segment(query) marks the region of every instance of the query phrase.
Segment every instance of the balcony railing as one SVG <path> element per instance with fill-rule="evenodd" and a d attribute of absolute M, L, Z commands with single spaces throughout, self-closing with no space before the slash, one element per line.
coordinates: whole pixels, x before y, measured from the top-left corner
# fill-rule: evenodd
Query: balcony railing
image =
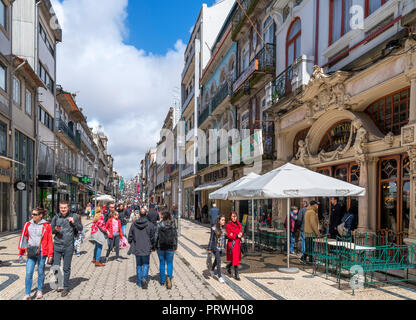
<path fill-rule="evenodd" d="M 232 95 L 232 90 L 231 86 L 227 83 L 225 83 L 214 96 L 212 99 L 212 104 L 211 102 L 212 111 L 210 112 L 214 112 L 219 105 L 229 96 L 231 97 Z"/>
<path fill-rule="evenodd" d="M 200 126 L 208 117 L 211 113 L 210 110 L 211 108 L 209 103 L 199 116 L 198 119 L 198 126 Z"/>
<path fill-rule="evenodd" d="M 195 46 L 192 50 L 192 51 L 185 64 L 185 66 L 182 73 L 182 79 L 183 79 L 187 72 L 189 68 L 189 66 L 190 66 L 195 54 Z"/>
<path fill-rule="evenodd" d="M 82 141 L 87 147 L 91 153 L 91 154 L 95 155 L 96 154 L 89 139 L 83 134 L 81 134 L 81 139 Z"/>
<path fill-rule="evenodd" d="M 245 13 L 244 13 L 239 6 L 238 9 L 233 19 L 232 24 L 232 36 L 233 40 L 234 40 L 236 36 L 240 31 L 244 24 L 247 19 L 246 14 L 249 16 L 254 10 L 259 1 L 260 0 L 241 0 L 240 2 L 242 7 L 244 8 Z"/>
<path fill-rule="evenodd" d="M 313 67 L 313 61 L 307 59 L 306 55 L 302 55 L 301 57 L 297 59 L 294 63 L 277 76 L 275 80 L 273 80 L 272 85 L 272 99 L 274 103 L 290 94 L 296 89 L 309 82 Z"/>
<path fill-rule="evenodd" d="M 69 128 L 65 122 L 61 119 L 58 119 L 57 122 L 58 122 L 57 129 L 65 134 L 76 146 L 76 147 L 80 149 L 81 147 L 81 136 L 80 131 L 76 130 L 76 131 L 75 135 L 74 132 L 71 130 Z"/>
<path fill-rule="evenodd" d="M 268 73 L 273 74 L 275 71 L 275 44 L 265 44 L 265 45 L 251 62 L 247 69 L 243 71 L 237 79 L 233 84 L 233 92 L 235 93 L 245 84 L 247 80 L 251 78 L 256 72 L 260 72 L 261 74 Z"/>
<path fill-rule="evenodd" d="M 182 111 L 184 111 L 187 107 L 189 104 L 191 100 L 194 96 L 195 91 L 194 88 L 190 94 L 189 92 L 189 94 L 185 100 L 183 105 L 182 106 Z"/>

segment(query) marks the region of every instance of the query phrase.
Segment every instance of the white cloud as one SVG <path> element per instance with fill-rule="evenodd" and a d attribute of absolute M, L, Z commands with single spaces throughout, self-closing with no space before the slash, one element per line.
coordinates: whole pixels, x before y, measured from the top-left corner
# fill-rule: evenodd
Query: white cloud
<path fill-rule="evenodd" d="M 51 0 L 63 31 L 63 42 L 58 45 L 57 58 L 57 82 L 63 86 L 66 91 L 77 92 L 77 103 L 84 111 L 91 126 L 97 127 L 98 122 L 102 124 L 109 139 L 109 151 L 115 159 L 115 167 L 118 173 L 129 179 L 139 172 L 139 163 L 147 149 L 155 146 L 164 119 L 173 101 L 174 88 L 180 86 L 180 77 L 183 66 L 183 53 L 186 47 L 180 39 L 172 49 L 168 49 L 165 55 L 154 55 L 123 42 L 129 32 L 150 32 L 146 30 L 127 30 L 125 23 L 127 15 L 127 0 L 65 0 L 61 2 Z"/>

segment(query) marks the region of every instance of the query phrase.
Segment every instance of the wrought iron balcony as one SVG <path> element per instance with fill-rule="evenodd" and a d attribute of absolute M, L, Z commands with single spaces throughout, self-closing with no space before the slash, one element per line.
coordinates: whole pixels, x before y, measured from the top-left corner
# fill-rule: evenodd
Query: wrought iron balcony
<path fill-rule="evenodd" d="M 235 93 L 241 89 L 246 82 L 255 76 L 259 79 L 265 75 L 263 74 L 273 74 L 275 71 L 275 64 L 276 60 L 275 53 L 275 44 L 265 44 L 263 48 L 260 50 L 256 56 L 251 62 L 247 69 L 243 71 L 237 79 L 233 84 L 233 92 Z"/>
<path fill-rule="evenodd" d="M 61 119 L 58 119 L 57 122 L 57 130 L 63 132 L 76 146 L 79 150 L 81 147 L 81 134 L 79 130 L 76 130 L 75 135 L 74 132 L 71 130 L 70 130 L 66 123 Z"/>
<path fill-rule="evenodd" d="M 240 0 L 241 5 L 244 9 L 245 13 L 242 11 L 240 7 L 238 7 L 237 11 L 233 19 L 232 24 L 232 39 L 234 40 L 237 35 L 241 30 L 247 19 L 246 14 L 249 16 L 254 10 L 256 6 L 259 2 L 259 0 Z"/>
<path fill-rule="evenodd" d="M 229 96 L 231 97 L 232 95 L 232 90 L 231 86 L 227 83 L 225 83 L 217 92 L 214 96 L 211 101 L 211 108 L 212 108 L 211 112 L 214 112 L 219 105 Z"/>
<path fill-rule="evenodd" d="M 210 110 L 211 108 L 210 103 L 209 103 L 199 116 L 198 119 L 198 128 L 208 117 L 208 115 L 209 117 L 211 113 Z"/>
<path fill-rule="evenodd" d="M 195 89 L 193 89 L 188 95 L 185 100 L 182 106 L 182 113 L 187 108 L 192 98 L 194 97 Z"/>
<path fill-rule="evenodd" d="M 280 100 L 292 93 L 295 90 L 303 86 L 304 85 L 308 84 L 313 68 L 313 61 L 308 59 L 306 55 L 302 55 L 301 57 L 297 59 L 294 63 L 277 76 L 275 80 L 273 80 L 272 85 L 272 98 L 273 104 Z"/>
<path fill-rule="evenodd" d="M 185 66 L 182 73 L 182 79 L 184 78 L 188 71 L 189 67 L 190 66 L 193 59 L 195 55 L 195 47 L 193 47 L 193 48 L 190 55 L 187 60 L 185 64 Z"/>

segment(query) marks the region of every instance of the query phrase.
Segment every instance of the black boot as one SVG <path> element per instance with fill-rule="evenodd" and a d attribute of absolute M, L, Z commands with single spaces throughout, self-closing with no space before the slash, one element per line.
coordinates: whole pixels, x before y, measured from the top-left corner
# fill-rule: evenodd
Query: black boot
<path fill-rule="evenodd" d="M 239 281 L 241 280 L 239 276 L 238 270 L 238 266 L 234 266 L 235 272 L 235 278 L 238 282 Z"/>
<path fill-rule="evenodd" d="M 232 275 L 231 267 L 232 265 L 233 264 L 229 263 L 226 268 L 227 268 L 227 271 L 230 276 Z"/>

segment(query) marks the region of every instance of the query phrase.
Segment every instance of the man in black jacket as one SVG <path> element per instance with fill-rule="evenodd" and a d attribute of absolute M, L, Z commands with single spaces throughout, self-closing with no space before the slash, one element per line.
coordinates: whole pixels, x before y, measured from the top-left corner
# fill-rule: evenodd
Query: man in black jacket
<path fill-rule="evenodd" d="M 132 246 L 131 251 L 136 257 L 137 283 L 138 286 L 143 288 L 147 290 L 149 278 L 148 274 L 149 270 L 150 255 L 152 250 L 154 250 L 154 237 L 155 229 L 152 223 L 148 220 L 147 216 L 147 212 L 142 208 L 140 211 L 140 217 L 134 222 L 129 231 L 128 242 Z"/>
<path fill-rule="evenodd" d="M 340 224 L 343 217 L 342 207 L 341 206 L 338 202 L 338 198 L 331 197 L 330 199 L 332 206 L 331 205 L 331 210 L 329 226 L 329 229 L 330 237 L 335 240 L 338 234 L 337 227 Z"/>
<path fill-rule="evenodd" d="M 69 203 L 63 200 L 59 205 L 60 212 L 53 217 L 51 224 L 52 232 L 55 236 L 54 239 L 54 260 L 53 264 L 60 266 L 61 258 L 63 259 L 63 269 L 64 275 L 63 284 L 63 288 L 58 288 L 58 292 L 61 292 L 61 296 L 64 297 L 68 295 L 69 291 L 69 281 L 71 269 L 71 264 L 74 251 L 74 245 L 75 235 L 83 230 L 82 224 L 77 215 L 69 212 Z"/>
<path fill-rule="evenodd" d="M 155 208 L 153 204 L 151 204 L 150 207 L 148 214 L 148 220 L 152 223 L 155 228 L 157 224 L 157 223 L 160 219 L 159 215 Z"/>

